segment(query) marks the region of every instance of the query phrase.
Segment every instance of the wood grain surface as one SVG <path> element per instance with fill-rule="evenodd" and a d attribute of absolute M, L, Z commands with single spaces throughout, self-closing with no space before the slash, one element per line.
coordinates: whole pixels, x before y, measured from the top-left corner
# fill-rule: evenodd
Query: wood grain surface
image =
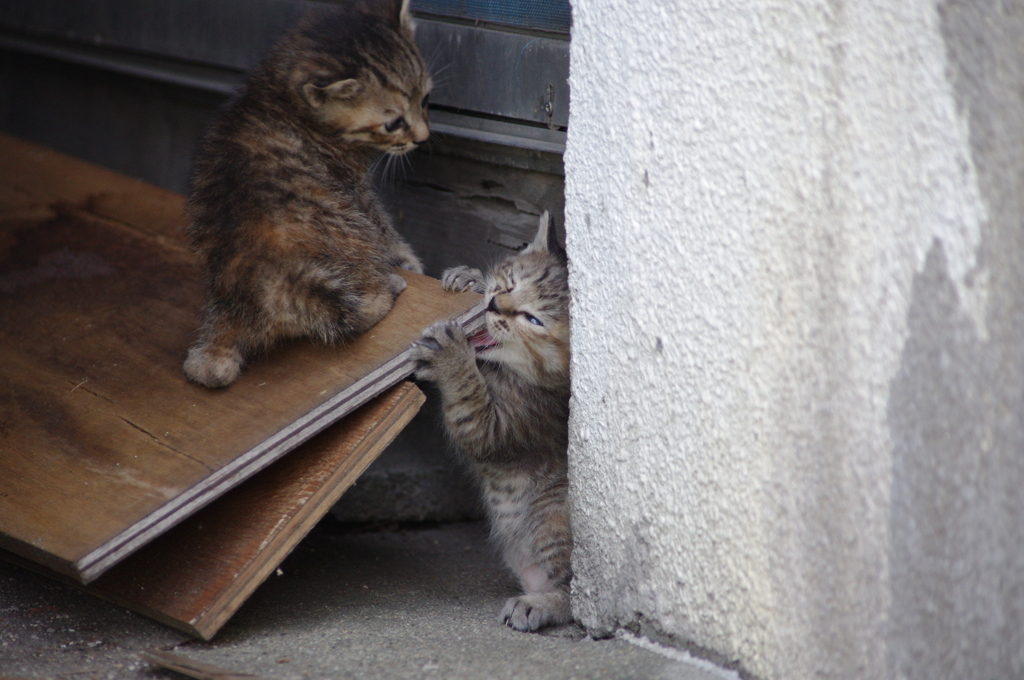
<path fill-rule="evenodd" d="M 403 382 L 365 405 L 137 551 L 88 585 L 0 550 L 0 557 L 51 576 L 196 636 L 210 640 L 371 463 L 417 413 L 426 397 L 413 383 Z"/>
<path fill-rule="evenodd" d="M 0 546 L 87 583 L 161 533 L 409 374 L 408 347 L 430 323 L 462 315 L 467 324 L 479 317 L 478 295 L 446 293 L 434 279 L 408 273 L 409 286 L 385 320 L 345 346 L 327 347 L 304 341 L 289 342 L 251 365 L 239 381 L 225 390 L 209 390 L 188 383 L 180 367 L 195 329 L 201 296 L 199 272 L 183 241 L 183 199 L 175 194 L 33 145 L 0 134 Z"/>

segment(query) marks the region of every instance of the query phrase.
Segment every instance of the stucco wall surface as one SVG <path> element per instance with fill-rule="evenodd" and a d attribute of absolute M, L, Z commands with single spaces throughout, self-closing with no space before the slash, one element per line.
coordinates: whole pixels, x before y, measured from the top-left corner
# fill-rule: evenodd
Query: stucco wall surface
<path fill-rule="evenodd" d="M 566 226 L 573 300 L 573 384 L 570 453 L 574 531 L 574 609 L 585 625 L 601 633 L 628 625 L 761 678 L 1000 678 L 1024 676 L 1024 221 L 1024 4 L 994 1 L 652 0 L 641 4 L 602 0 L 573 2 L 570 132 L 566 158 Z"/>

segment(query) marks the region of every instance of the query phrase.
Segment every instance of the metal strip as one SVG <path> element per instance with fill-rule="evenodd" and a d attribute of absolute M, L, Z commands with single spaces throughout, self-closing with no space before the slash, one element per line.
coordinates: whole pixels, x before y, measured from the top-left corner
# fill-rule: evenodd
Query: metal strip
<path fill-rule="evenodd" d="M 46 58 L 183 87 L 191 88 L 231 97 L 242 82 L 245 74 L 237 70 L 203 65 L 165 58 L 56 40 L 0 32 L 0 49 Z M 477 141 L 556 154 L 564 154 L 566 132 L 534 125 L 519 124 L 511 120 L 505 121 L 435 108 L 431 112 L 431 127 L 434 132 Z"/>
<path fill-rule="evenodd" d="M 108 51 L 175 60 L 178 64 L 198 65 L 240 73 L 252 67 L 287 28 L 318 3 L 305 0 L 163 0 L 154 3 L 131 0 L 11 0 L 0 3 L 0 30 L 29 39 L 40 38 L 82 46 L 101 47 Z M 521 34 L 420 18 L 417 23 L 417 40 L 436 78 L 431 101 L 455 109 L 565 128 L 568 123 L 569 97 L 569 40 Z"/>
<path fill-rule="evenodd" d="M 480 22 L 513 27 L 526 30 L 545 31 L 567 35 L 570 29 L 571 19 L 570 3 L 566 0 L 412 0 L 411 11 L 454 19 L 471 24 Z"/>
<path fill-rule="evenodd" d="M 555 128 L 567 126 L 569 109 L 569 41 L 450 24 L 422 19 L 417 21 L 417 40 L 434 76 L 435 84 L 430 101 L 456 109 L 539 123 Z"/>
<path fill-rule="evenodd" d="M 236 91 L 243 79 L 243 73 L 220 68 L 215 68 L 182 62 L 173 62 L 167 59 L 37 38 L 30 38 L 0 32 L 0 49 L 23 53 L 126 75 L 230 96 Z"/>
<path fill-rule="evenodd" d="M 567 133 L 561 130 L 551 130 L 544 127 L 530 126 L 447 111 L 442 109 L 431 109 L 430 114 L 430 127 L 432 132 L 451 135 L 483 142 L 557 154 L 564 154 Z"/>

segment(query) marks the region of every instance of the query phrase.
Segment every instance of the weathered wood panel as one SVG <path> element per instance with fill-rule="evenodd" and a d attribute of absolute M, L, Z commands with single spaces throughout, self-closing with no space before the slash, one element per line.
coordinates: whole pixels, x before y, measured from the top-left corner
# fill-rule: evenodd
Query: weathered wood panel
<path fill-rule="evenodd" d="M 119 563 L 82 589 L 204 639 L 211 639 L 409 421 L 425 401 L 423 393 L 411 382 L 403 382 L 365 405 Z M 76 581 L 1 551 L 0 556 L 74 585 Z"/>
<path fill-rule="evenodd" d="M 0 88 L 19 95 L 0 107 L 0 128 L 178 192 L 183 190 L 193 150 L 217 103 L 187 90 L 42 59 L 12 56 L 0 70 Z M 507 148 L 464 142 L 434 134 L 424 148 L 379 167 L 388 210 L 433 277 L 452 265 L 486 266 L 524 244 L 534 235 L 539 211 L 549 208 L 561 228 L 562 182 L 559 159 L 538 154 L 511 154 Z M 341 517 L 352 520 L 368 518 L 395 520 L 456 520 L 479 514 L 475 494 L 467 492 L 429 402 L 393 444 L 341 500 Z"/>
<path fill-rule="evenodd" d="M 465 312 L 479 296 L 446 294 L 434 279 L 409 274 L 409 285 L 386 320 L 344 347 L 325 347 L 302 341 L 289 343 L 252 365 L 239 381 L 225 390 L 209 390 L 189 384 L 180 369 L 202 299 L 197 270 L 182 241 L 182 199 L 177 195 L 8 137 L 0 137 L 0 338 L 0 546 L 87 582 L 134 550 L 410 373 L 405 351 L 427 325 Z"/>

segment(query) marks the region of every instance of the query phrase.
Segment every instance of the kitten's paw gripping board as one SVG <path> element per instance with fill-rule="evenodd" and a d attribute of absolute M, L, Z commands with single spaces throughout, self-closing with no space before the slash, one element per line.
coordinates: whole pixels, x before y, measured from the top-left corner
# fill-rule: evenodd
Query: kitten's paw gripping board
<path fill-rule="evenodd" d="M 447 290 L 458 292 L 464 292 L 468 290 L 482 294 L 485 292 L 484 276 L 480 270 L 464 266 L 458 266 L 447 270 L 443 273 L 441 278 L 443 287 Z"/>
<path fill-rule="evenodd" d="M 528 594 L 510 598 L 506 602 L 499 616 L 500 622 L 518 631 L 535 631 L 547 626 L 567 624 L 572 620 L 571 608 L 568 593 L 560 590 L 554 592 L 538 594 Z"/>
<path fill-rule="evenodd" d="M 460 371 L 466 366 L 475 364 L 475 352 L 467 337 L 465 332 L 459 324 L 453 321 L 436 323 L 424 331 L 420 339 L 413 346 L 411 358 L 418 364 L 415 373 L 418 379 L 436 382 L 445 375 Z"/>

